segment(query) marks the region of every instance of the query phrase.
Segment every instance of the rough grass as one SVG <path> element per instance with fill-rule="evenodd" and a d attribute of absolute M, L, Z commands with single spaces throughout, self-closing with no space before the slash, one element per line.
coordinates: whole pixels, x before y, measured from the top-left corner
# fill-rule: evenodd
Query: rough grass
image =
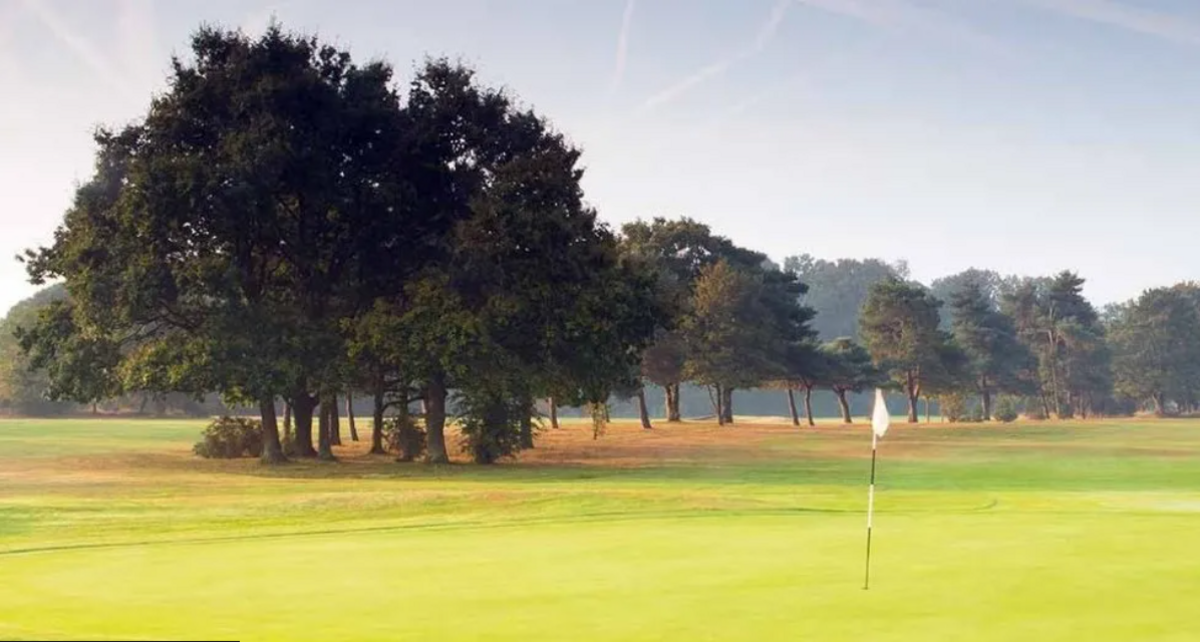
<path fill-rule="evenodd" d="M 861 591 L 865 487 L 870 442 L 865 428 L 797 428 L 756 422 L 729 428 L 698 424 L 659 425 L 652 433 L 619 424 L 597 441 L 582 423 L 543 433 L 536 450 L 497 467 L 413 465 L 365 455 L 366 443 L 347 445 L 335 465 L 306 462 L 266 469 L 251 461 L 205 461 L 188 455 L 203 421 L 64 420 L 0 422 L 0 639 L 481 640 L 1175 640 L 1200 640 L 1200 625 L 1192 613 L 1200 556 L 1193 552 L 1200 520 L 1200 421 L 1122 421 L 994 426 L 894 428 L 882 446 L 872 591 Z"/>

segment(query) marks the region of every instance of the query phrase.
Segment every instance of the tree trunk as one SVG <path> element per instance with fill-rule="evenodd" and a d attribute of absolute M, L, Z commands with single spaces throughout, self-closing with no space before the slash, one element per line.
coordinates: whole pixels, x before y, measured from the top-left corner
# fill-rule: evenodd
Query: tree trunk
<path fill-rule="evenodd" d="M 290 435 L 292 430 L 292 408 L 291 403 L 285 400 L 284 407 L 284 435 Z"/>
<path fill-rule="evenodd" d="M 265 464 L 279 464 L 288 461 L 282 450 L 278 429 L 274 395 L 260 400 L 260 414 L 262 423 L 263 439 L 263 449 L 260 461 Z"/>
<path fill-rule="evenodd" d="M 918 405 L 920 398 L 920 392 L 915 380 L 914 374 L 910 371 L 906 375 L 906 380 L 905 391 L 908 398 L 908 423 L 913 424 L 919 423 L 919 412 Z"/>
<path fill-rule="evenodd" d="M 376 388 L 373 394 L 373 412 L 372 445 L 370 454 L 382 455 L 387 453 L 384 445 L 384 433 L 385 393 L 383 383 L 377 383 Z"/>
<path fill-rule="evenodd" d="M 663 386 L 666 394 L 667 418 L 668 423 L 676 423 L 681 422 L 680 403 L 680 384 L 674 383 Z"/>
<path fill-rule="evenodd" d="M 793 426 L 799 426 L 800 424 L 798 412 L 793 389 L 792 387 L 788 386 L 786 390 L 791 421 Z"/>
<path fill-rule="evenodd" d="M 730 387 L 721 389 L 723 394 L 721 407 L 723 415 L 723 420 L 725 424 L 732 425 L 734 422 L 733 411 L 733 401 L 732 403 L 734 388 Z"/>
<path fill-rule="evenodd" d="M 346 411 L 350 433 L 351 440 L 355 442 L 359 442 L 359 436 L 356 427 L 356 421 L 353 408 L 353 395 L 351 391 L 347 389 L 346 396 Z"/>
<path fill-rule="evenodd" d="M 607 400 L 602 404 L 603 419 L 606 424 L 611 423 L 611 409 L 608 401 Z"/>
<path fill-rule="evenodd" d="M 1057 376 L 1057 367 L 1053 362 L 1051 365 L 1051 377 L 1054 411 L 1056 418 L 1061 419 L 1063 414 L 1061 395 L 1059 390 Z"/>
<path fill-rule="evenodd" d="M 328 407 L 330 426 L 330 441 L 332 446 L 342 446 L 341 430 L 340 413 L 338 405 L 338 397 L 332 394 L 329 398 L 329 403 Z"/>
<path fill-rule="evenodd" d="M 647 407 L 644 388 L 639 388 L 637 394 L 639 413 L 642 428 L 649 431 L 653 427 L 651 423 Z"/>
<path fill-rule="evenodd" d="M 449 463 L 444 431 L 446 418 L 446 404 L 447 392 L 443 375 L 439 373 L 430 379 L 427 385 L 425 404 L 425 415 L 427 438 L 427 463 L 436 464 L 444 464 Z"/>
<path fill-rule="evenodd" d="M 317 453 L 313 446 L 313 413 L 316 406 L 316 398 L 303 391 L 295 395 L 292 402 L 293 414 L 295 425 L 294 437 L 297 454 L 302 457 L 315 457 Z"/>
<path fill-rule="evenodd" d="M 709 388 L 709 393 L 718 425 L 723 427 L 724 423 L 724 414 L 722 406 L 723 396 L 722 387 L 718 384 Z"/>
<path fill-rule="evenodd" d="M 322 461 L 331 461 L 335 460 L 332 450 L 332 436 L 333 430 L 332 421 L 337 403 L 332 396 L 326 395 L 321 398 L 319 408 L 318 431 L 318 459 Z"/>
<path fill-rule="evenodd" d="M 983 417 L 984 421 L 991 421 L 992 417 L 992 400 L 990 387 L 985 382 L 982 387 L 981 392 L 981 400 Z"/>
<path fill-rule="evenodd" d="M 1161 393 L 1154 393 L 1153 398 L 1156 416 L 1160 417 L 1164 417 L 1166 413 L 1165 396 Z"/>
<path fill-rule="evenodd" d="M 839 403 L 843 421 L 844 424 L 848 425 L 853 424 L 850 406 L 847 397 L 847 391 L 843 389 L 836 389 L 834 391 Z"/>
<path fill-rule="evenodd" d="M 559 429 L 560 427 L 558 419 L 558 408 L 556 400 L 553 396 L 548 399 L 549 415 L 550 423 L 552 429 Z"/>
<path fill-rule="evenodd" d="M 533 428 L 533 400 L 531 396 L 524 396 L 520 399 L 521 403 L 520 430 L 520 445 L 522 449 L 533 449 L 535 446 Z"/>
<path fill-rule="evenodd" d="M 804 399 L 805 413 L 808 425 L 811 427 L 815 427 L 815 419 L 813 415 L 812 404 L 812 392 L 813 388 L 810 386 L 805 386 L 805 395 Z"/>

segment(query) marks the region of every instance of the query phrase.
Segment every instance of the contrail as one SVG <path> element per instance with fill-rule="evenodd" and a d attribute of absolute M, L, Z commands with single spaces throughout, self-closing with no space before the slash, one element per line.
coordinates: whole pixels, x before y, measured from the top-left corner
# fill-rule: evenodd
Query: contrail
<path fill-rule="evenodd" d="M 1019 0 L 1028 5 L 1079 19 L 1107 25 L 1185 45 L 1200 45 L 1200 24 L 1176 16 L 1130 6 L 1108 0 Z"/>
<path fill-rule="evenodd" d="M 772 9 L 768 19 L 760 29 L 751 46 L 706 66 L 676 82 L 665 89 L 653 95 L 642 104 L 641 111 L 647 111 L 672 101 L 696 86 L 711 78 L 722 74 L 735 64 L 759 54 L 766 48 L 775 37 L 779 27 L 794 0 L 778 0 Z"/>
<path fill-rule="evenodd" d="M 44 24 L 58 40 L 68 47 L 84 64 L 90 68 L 105 82 L 124 93 L 128 93 L 131 88 L 129 84 L 117 70 L 113 68 L 105 56 L 95 49 L 88 40 L 80 36 L 71 30 L 56 12 L 40 0 L 18 0 Z"/>
<path fill-rule="evenodd" d="M 626 65 L 628 45 L 633 15 L 635 10 L 636 0 L 627 0 L 623 14 L 621 26 L 618 36 L 614 71 L 610 86 L 610 94 L 616 92 L 623 79 Z"/>
<path fill-rule="evenodd" d="M 999 40 L 983 33 L 960 21 L 954 19 L 942 12 L 910 3 L 903 0 L 795 0 L 800 4 L 835 14 L 859 20 L 889 30 L 917 32 L 960 44 L 989 54 L 1009 56 L 1013 52 Z"/>

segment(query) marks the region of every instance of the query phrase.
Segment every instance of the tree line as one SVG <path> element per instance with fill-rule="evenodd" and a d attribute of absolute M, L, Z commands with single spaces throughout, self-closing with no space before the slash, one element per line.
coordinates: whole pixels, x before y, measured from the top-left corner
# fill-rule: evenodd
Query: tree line
<path fill-rule="evenodd" d="M 334 459 L 338 397 L 358 392 L 371 400 L 374 454 L 399 444 L 435 463 L 447 462 L 446 421 L 456 415 L 472 459 L 483 464 L 534 446 L 538 400 L 547 400 L 552 426 L 559 406 L 587 407 L 599 435 L 610 398 L 636 399 L 644 428 L 652 427 L 644 393 L 648 385 L 665 390 L 666 421 L 679 421 L 681 388 L 686 382 L 706 389 L 718 424 L 733 422 L 735 391 L 771 386 L 787 392 L 793 423 L 800 423 L 798 392 L 811 424 L 813 390 L 830 390 L 850 422 L 849 395 L 880 385 L 904 392 L 914 422 L 919 399 L 979 396 L 986 419 L 996 394 L 1029 398 L 1045 417 L 1114 413 L 1122 402 L 1152 400 L 1159 411 L 1193 406 L 1195 384 L 1178 351 L 1191 350 L 1198 300 L 1191 285 L 1156 292 L 1099 314 L 1081 295 L 1082 280 L 1068 271 L 1048 279 L 1002 279 L 981 271 L 928 288 L 909 280 L 906 266 L 873 261 L 824 262 L 805 255 L 775 263 L 689 219 L 653 218 L 610 230 L 584 200 L 580 149 L 509 92 L 482 85 L 470 68 L 444 59 L 427 60 L 402 87 L 385 61 L 356 64 L 348 52 L 275 25 L 258 38 L 207 26 L 192 36 L 190 58 L 173 58 L 167 91 L 153 98 L 144 117 L 120 129 L 98 131 L 95 175 L 80 187 L 51 244 L 23 255 L 33 284 L 61 281 L 66 291 L 8 328 L 20 347 L 6 360 L 38 379 L 48 398 L 88 404 L 134 394 L 201 396 L 217 392 L 227 403 L 254 406 L 261 421 L 263 461 L 275 463 L 292 456 Z"/>

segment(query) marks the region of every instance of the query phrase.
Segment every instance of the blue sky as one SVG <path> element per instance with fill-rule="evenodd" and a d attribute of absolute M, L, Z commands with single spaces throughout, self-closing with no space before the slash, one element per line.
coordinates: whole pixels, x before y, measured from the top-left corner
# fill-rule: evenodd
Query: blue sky
<path fill-rule="evenodd" d="M 76 184 L 91 173 L 93 126 L 127 122 L 143 113 L 152 92 L 163 90 L 168 58 L 201 21 L 260 31 L 274 14 L 288 27 L 312 31 L 351 49 L 359 58 L 386 57 L 404 77 L 425 54 L 452 55 L 478 66 L 485 81 L 511 88 L 585 148 L 587 197 L 614 226 L 637 217 L 689 215 L 775 258 L 806 252 L 824 258 L 873 256 L 908 260 L 916 278 L 928 280 L 973 266 L 1027 275 L 1074 268 L 1090 280 L 1086 292 L 1099 303 L 1127 299 L 1152 286 L 1199 277 L 1200 131 L 1200 2 L 1179 0 L 377 0 L 253 2 L 177 0 L 0 0 L 0 311 L 32 291 L 11 256 L 22 248 L 49 241 Z"/>

